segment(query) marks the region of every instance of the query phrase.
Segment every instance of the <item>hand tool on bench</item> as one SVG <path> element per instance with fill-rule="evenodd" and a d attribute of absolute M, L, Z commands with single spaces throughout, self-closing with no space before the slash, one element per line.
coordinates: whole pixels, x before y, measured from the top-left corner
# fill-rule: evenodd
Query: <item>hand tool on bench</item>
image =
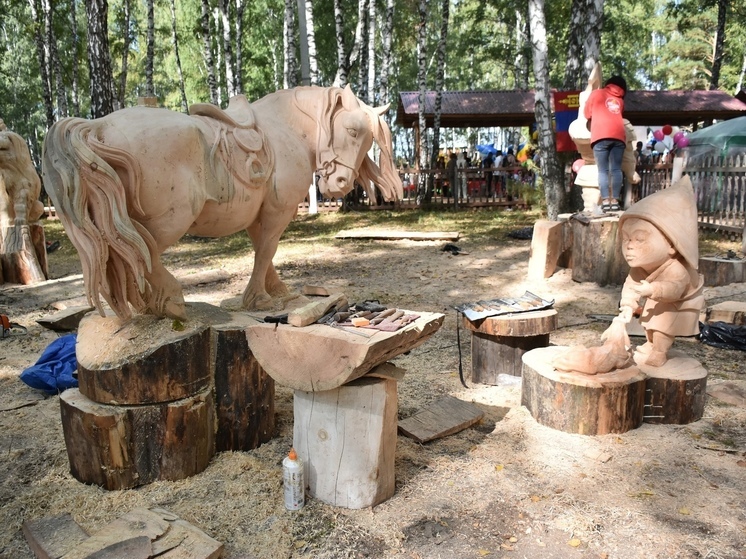
<path fill-rule="evenodd" d="M 298 327 L 306 326 L 315 322 L 322 317 L 334 306 L 341 306 L 348 303 L 346 297 L 343 293 L 339 293 L 310 303 L 304 306 L 289 312 L 288 315 L 288 324 Z"/>

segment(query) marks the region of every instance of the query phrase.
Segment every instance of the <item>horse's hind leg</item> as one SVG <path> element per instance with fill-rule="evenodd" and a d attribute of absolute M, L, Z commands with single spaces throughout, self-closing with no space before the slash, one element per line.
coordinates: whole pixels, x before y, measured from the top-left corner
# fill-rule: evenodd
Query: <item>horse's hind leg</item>
<path fill-rule="evenodd" d="M 185 303 L 181 286 L 174 276 L 164 268 L 159 258 L 153 258 L 151 273 L 146 273 L 146 279 L 151 286 L 145 298 L 149 310 L 154 314 L 161 317 L 166 316 L 172 318 L 183 320 L 187 319 L 185 308 Z"/>
<path fill-rule="evenodd" d="M 257 222 L 246 228 L 255 250 L 255 258 L 251 278 L 243 294 L 243 307 L 249 309 L 267 309 L 272 307 L 272 298 L 288 294 L 288 289 L 279 277 L 272 263 L 281 235 L 288 223 L 279 217 L 271 229 L 263 229 L 261 223 Z"/>

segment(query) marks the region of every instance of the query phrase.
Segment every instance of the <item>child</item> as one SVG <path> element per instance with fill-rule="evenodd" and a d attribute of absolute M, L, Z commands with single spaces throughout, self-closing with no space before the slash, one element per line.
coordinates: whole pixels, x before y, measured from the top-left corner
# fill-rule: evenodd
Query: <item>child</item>
<path fill-rule="evenodd" d="M 676 336 L 692 336 L 698 333 L 699 314 L 704 305 L 703 278 L 698 272 L 698 242 L 696 202 L 689 177 L 685 177 L 674 186 L 655 193 L 639 201 L 622 215 L 619 222 L 622 241 L 622 252 L 631 269 L 623 287 L 619 315 L 628 323 L 644 298 L 640 322 L 645 329 L 647 342 L 637 349 L 636 361 L 659 368 L 668 360 L 667 354 Z"/>

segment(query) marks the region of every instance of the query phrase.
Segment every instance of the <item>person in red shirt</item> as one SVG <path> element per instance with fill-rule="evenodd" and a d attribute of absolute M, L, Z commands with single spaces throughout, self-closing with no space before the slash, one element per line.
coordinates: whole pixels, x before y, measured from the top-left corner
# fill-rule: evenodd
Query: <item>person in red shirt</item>
<path fill-rule="evenodd" d="M 606 211 L 620 211 L 619 199 L 623 180 L 622 161 L 626 146 L 626 132 L 623 121 L 624 99 L 627 87 L 624 78 L 620 76 L 612 76 L 605 82 L 604 87 L 593 91 L 586 102 L 584 109 L 584 116 L 590 122 L 591 142 L 598 171 L 598 180 L 602 201 L 601 210 Z"/>

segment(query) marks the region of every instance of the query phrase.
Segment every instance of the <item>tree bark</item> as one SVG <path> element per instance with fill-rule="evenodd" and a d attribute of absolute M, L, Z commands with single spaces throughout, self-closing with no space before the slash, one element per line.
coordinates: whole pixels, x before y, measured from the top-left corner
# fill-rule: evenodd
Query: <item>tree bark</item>
<path fill-rule="evenodd" d="M 145 93 L 146 97 L 155 97 L 153 78 L 154 56 L 154 0 L 147 0 L 147 36 L 146 59 L 145 78 L 146 76 Z"/>
<path fill-rule="evenodd" d="M 348 60 L 344 30 L 344 20 L 341 0 L 334 0 L 335 26 L 337 61 L 337 71 L 334 82 L 334 86 L 343 87 L 347 86 L 348 76 Z"/>
<path fill-rule="evenodd" d="M 563 89 L 568 90 L 578 90 L 582 89 L 582 81 L 581 68 L 583 64 L 583 33 L 587 32 L 586 23 L 586 11 L 585 6 L 586 0 L 573 0 L 571 8 L 567 45 L 567 54 L 564 79 L 563 84 Z"/>
<path fill-rule="evenodd" d="M 244 92 L 243 78 L 243 48 L 244 20 L 245 5 L 244 0 L 236 0 L 235 8 L 236 12 L 235 33 L 236 31 L 235 62 L 235 73 L 236 93 L 239 94 Z"/>
<path fill-rule="evenodd" d="M 584 58 L 583 67 L 583 71 L 580 83 L 582 87 L 583 79 L 587 79 L 596 63 L 600 58 L 601 33 L 603 25 L 603 14 L 604 0 L 588 0 L 586 8 L 587 12 L 587 25 L 582 33 L 584 38 L 583 45 Z"/>
<path fill-rule="evenodd" d="M 87 45 L 91 98 L 91 117 L 95 119 L 105 116 L 113 111 L 113 83 L 108 36 L 108 0 L 86 0 L 86 8 L 88 20 L 88 41 Z"/>
<path fill-rule="evenodd" d="M 58 118 L 63 118 L 69 116 L 66 93 L 66 89 L 63 80 L 63 73 L 58 53 L 56 42 L 56 37 L 54 31 L 54 0 L 43 0 L 45 16 L 45 33 L 48 50 L 48 58 L 50 65 L 50 70 L 54 73 L 57 104 L 57 114 Z"/>
<path fill-rule="evenodd" d="M 418 116 L 419 150 L 418 158 L 420 170 L 424 170 L 428 165 L 428 156 L 427 133 L 425 114 L 425 103 L 427 87 L 426 72 L 426 36 L 427 14 L 427 0 L 420 0 L 418 6 L 419 19 L 418 28 L 417 54 L 418 66 Z M 418 201 L 422 201 L 422 198 L 429 199 L 429 194 L 427 188 L 427 178 L 424 172 L 419 172 Z"/>
<path fill-rule="evenodd" d="M 358 7 L 358 14 L 359 20 L 358 27 L 361 31 L 359 43 L 356 38 L 354 49 L 357 49 L 358 71 L 357 95 L 363 100 L 367 100 L 368 70 L 368 57 L 367 40 L 368 34 L 367 15 L 369 0 L 359 0 Z"/>
<path fill-rule="evenodd" d="M 284 37 L 284 51 L 285 55 L 284 72 L 284 88 L 292 88 L 298 86 L 297 75 L 297 65 L 295 35 L 295 4 L 294 0 L 285 0 Z"/>
<path fill-rule="evenodd" d="M 724 49 L 726 34 L 726 22 L 729 0 L 717 0 L 718 12 L 717 28 L 714 47 L 713 60 L 709 89 L 714 90 L 718 89 L 721 70 L 724 54 Z"/>
<path fill-rule="evenodd" d="M 185 90 L 185 85 L 180 56 L 179 51 L 176 17 L 175 0 L 171 0 L 170 6 L 171 10 L 172 34 L 172 40 L 178 75 L 179 77 L 179 85 L 181 97 L 181 102 L 182 112 L 188 114 L 188 103 Z"/>
<path fill-rule="evenodd" d="M 46 112 L 47 128 L 51 127 L 55 122 L 54 109 L 49 78 L 49 72 L 48 59 L 46 54 L 47 50 L 45 43 L 45 35 L 42 31 L 43 25 L 41 10 L 38 0 L 29 0 L 32 15 L 34 36 L 39 64 L 40 77 L 42 85 L 42 93 Z"/>
<path fill-rule="evenodd" d="M 215 68 L 212 45 L 212 36 L 210 30 L 210 11 L 209 0 L 202 0 L 201 5 L 201 29 L 203 45 L 203 54 L 206 68 L 207 78 L 207 82 L 210 94 L 210 100 L 212 104 L 217 105 L 219 104 L 217 84 Z"/>
<path fill-rule="evenodd" d="M 431 162 L 431 167 L 435 169 L 440 148 L 440 127 L 442 107 L 442 94 L 444 87 L 444 81 L 446 58 L 446 51 L 448 31 L 450 0 L 443 0 L 442 5 L 442 15 L 439 41 L 437 48 L 437 63 L 436 68 L 435 91 L 434 117 Z M 431 190 L 434 190 L 434 185 L 431 183 Z M 433 175 L 431 175 L 431 182 L 433 178 Z"/>
<path fill-rule="evenodd" d="M 386 0 L 386 8 L 384 14 L 384 20 L 382 28 L 382 55 L 379 86 L 379 96 L 380 102 L 384 104 L 389 102 L 389 97 L 391 73 L 392 49 L 394 22 L 394 0 Z M 390 125 L 390 117 L 388 114 L 384 116 Z"/>
<path fill-rule="evenodd" d="M 551 104 L 551 92 L 549 84 L 549 66 L 544 5 L 544 0 L 529 0 L 529 15 L 535 84 L 535 116 L 539 133 L 539 141 L 542 157 L 541 173 L 546 199 L 548 216 L 550 220 L 556 220 L 563 202 L 565 188 L 563 173 L 557 157 L 555 138 L 552 125 Z"/>
<path fill-rule="evenodd" d="M 218 0 L 218 7 L 222 23 L 222 33 L 223 55 L 225 68 L 226 86 L 228 97 L 234 96 L 236 93 L 233 50 L 231 36 L 231 30 L 229 9 L 230 7 L 228 0 Z"/>
<path fill-rule="evenodd" d="M 305 0 L 304 4 L 305 6 L 306 21 L 309 63 L 310 75 L 310 81 L 311 85 L 319 85 L 319 77 L 317 51 L 315 37 L 315 32 L 313 10 L 313 0 Z"/>
<path fill-rule="evenodd" d="M 128 62 L 131 39 L 130 27 L 131 9 L 130 0 L 123 0 L 124 17 L 123 28 L 124 30 L 122 60 L 122 69 L 119 82 L 118 103 L 118 108 L 125 108 L 126 88 L 128 69 Z"/>
<path fill-rule="evenodd" d="M 71 94 L 73 107 L 73 116 L 80 117 L 79 70 L 79 58 L 78 54 L 79 46 L 79 39 L 77 27 L 77 0 L 71 0 L 70 11 L 70 16 L 71 38 L 72 43 L 71 48 L 73 54 L 71 62 L 72 86 Z"/>
<path fill-rule="evenodd" d="M 376 90 L 375 86 L 376 72 L 376 29 L 377 23 L 376 2 L 373 0 L 368 0 L 368 32 L 367 79 L 367 86 L 366 91 L 368 104 L 372 105 L 376 105 L 375 94 Z"/>

